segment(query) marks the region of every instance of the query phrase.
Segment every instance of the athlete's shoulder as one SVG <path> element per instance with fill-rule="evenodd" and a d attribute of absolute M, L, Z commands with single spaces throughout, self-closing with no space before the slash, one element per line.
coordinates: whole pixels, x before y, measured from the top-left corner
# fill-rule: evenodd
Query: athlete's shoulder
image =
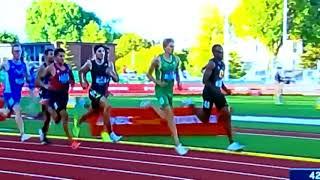
<path fill-rule="evenodd" d="M 174 59 L 178 62 L 180 62 L 180 57 L 177 55 L 173 55 Z"/>
<path fill-rule="evenodd" d="M 161 54 L 159 55 L 154 57 L 152 61 L 154 63 L 158 64 L 160 62 L 161 58 Z"/>
<path fill-rule="evenodd" d="M 213 58 L 209 60 L 207 66 L 209 66 L 213 68 L 216 66 L 216 63 L 214 59 Z"/>

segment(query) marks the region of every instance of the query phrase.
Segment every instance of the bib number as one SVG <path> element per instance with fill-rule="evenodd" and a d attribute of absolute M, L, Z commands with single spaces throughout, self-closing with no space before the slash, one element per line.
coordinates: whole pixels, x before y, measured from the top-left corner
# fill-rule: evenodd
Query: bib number
<path fill-rule="evenodd" d="M 167 72 L 165 73 L 164 74 L 164 80 L 166 81 L 170 81 L 174 80 L 174 77 L 175 73 L 173 72 Z"/>
<path fill-rule="evenodd" d="M 215 86 L 221 88 L 222 87 L 222 83 L 223 81 L 222 80 L 218 80 L 215 82 Z"/>
<path fill-rule="evenodd" d="M 97 84 L 101 86 L 105 85 L 108 81 L 106 76 L 97 76 L 96 81 Z"/>
<path fill-rule="evenodd" d="M 59 77 L 59 82 L 63 84 L 67 84 L 69 81 L 69 74 L 67 73 L 63 73 L 65 74 L 60 74 Z"/>
<path fill-rule="evenodd" d="M 19 85 L 20 85 L 24 84 L 24 78 L 17 78 L 19 79 L 15 79 L 15 83 Z"/>

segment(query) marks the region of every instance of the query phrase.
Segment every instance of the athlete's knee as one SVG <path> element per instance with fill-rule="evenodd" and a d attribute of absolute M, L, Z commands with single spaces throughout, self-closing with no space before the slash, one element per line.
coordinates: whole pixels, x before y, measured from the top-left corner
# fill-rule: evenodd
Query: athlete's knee
<path fill-rule="evenodd" d="M 174 115 L 173 111 L 169 105 L 168 105 L 164 107 L 163 106 L 163 110 L 165 114 L 166 119 L 170 119 L 169 120 L 173 119 Z"/>
<path fill-rule="evenodd" d="M 61 118 L 61 120 L 65 121 L 68 120 L 68 115 L 66 111 L 67 110 L 62 110 L 59 112 L 59 116 L 58 115 L 56 116 Z"/>
<path fill-rule="evenodd" d="M 221 120 L 226 121 L 230 121 L 231 114 L 228 106 L 224 106 L 226 107 L 221 108 L 218 113 L 218 119 Z"/>

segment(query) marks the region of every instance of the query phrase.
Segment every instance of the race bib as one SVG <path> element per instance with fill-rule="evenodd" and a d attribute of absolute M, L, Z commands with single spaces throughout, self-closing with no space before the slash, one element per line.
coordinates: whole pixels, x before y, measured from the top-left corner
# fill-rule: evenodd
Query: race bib
<path fill-rule="evenodd" d="M 175 74 L 172 70 L 171 72 L 165 72 L 164 75 L 164 80 L 166 81 L 170 81 L 174 80 Z"/>
<path fill-rule="evenodd" d="M 15 78 L 15 83 L 19 85 L 20 85 L 24 84 L 25 80 L 24 82 L 24 78 L 17 78 L 16 80 Z"/>
<path fill-rule="evenodd" d="M 222 87 L 222 83 L 223 81 L 222 80 L 218 80 L 215 82 L 215 86 L 221 88 Z"/>
<path fill-rule="evenodd" d="M 59 82 L 63 84 L 67 84 L 69 81 L 69 74 L 67 73 L 62 73 L 64 74 L 60 74 L 59 77 Z"/>
<path fill-rule="evenodd" d="M 107 77 L 105 76 L 97 76 L 96 81 L 97 84 L 101 86 L 105 85 L 108 81 Z"/>

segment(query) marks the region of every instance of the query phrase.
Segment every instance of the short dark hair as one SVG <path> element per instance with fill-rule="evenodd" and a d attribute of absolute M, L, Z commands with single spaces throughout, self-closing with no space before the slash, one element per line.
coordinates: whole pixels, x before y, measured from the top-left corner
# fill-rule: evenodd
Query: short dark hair
<path fill-rule="evenodd" d="M 217 49 L 215 48 L 221 47 L 221 48 L 223 47 L 219 44 L 214 44 L 212 47 L 212 53 Z"/>
<path fill-rule="evenodd" d="M 167 38 L 163 40 L 163 48 L 166 48 L 169 44 L 170 43 L 174 43 L 174 40 L 171 38 Z"/>
<path fill-rule="evenodd" d="M 13 51 L 14 47 L 21 47 L 21 45 L 17 43 L 16 43 L 12 45 L 12 49 Z"/>
<path fill-rule="evenodd" d="M 58 48 L 54 50 L 54 56 L 57 56 L 60 52 L 65 53 L 65 50 L 61 48 Z"/>
<path fill-rule="evenodd" d="M 45 50 L 44 53 L 46 55 L 48 55 L 50 51 L 51 52 L 55 51 L 51 48 L 49 48 Z"/>
<path fill-rule="evenodd" d="M 109 48 L 108 48 L 102 44 L 97 44 L 99 45 L 95 45 L 93 49 L 95 54 L 97 50 L 102 47 L 102 49 L 103 47 L 105 51 L 109 50 Z"/>

